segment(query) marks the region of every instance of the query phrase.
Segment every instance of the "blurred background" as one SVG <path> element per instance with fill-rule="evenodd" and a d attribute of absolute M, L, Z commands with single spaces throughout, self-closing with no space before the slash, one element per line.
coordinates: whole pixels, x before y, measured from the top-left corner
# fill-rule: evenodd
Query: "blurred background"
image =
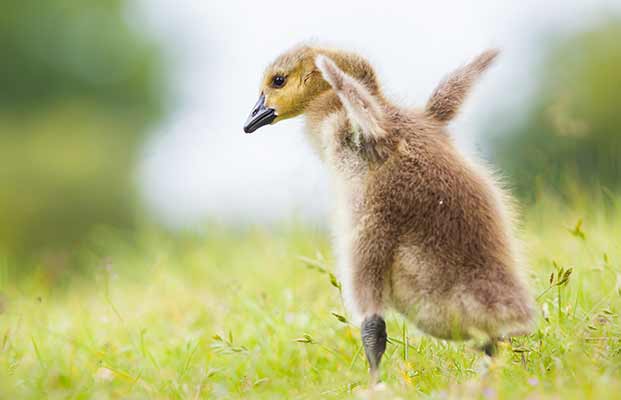
<path fill-rule="evenodd" d="M 479 154 L 499 168 L 525 206 L 535 204 L 543 193 L 568 200 L 575 192 L 597 195 L 618 193 L 621 185 L 621 4 L 618 0 L 536 1 L 418 2 L 373 2 L 316 0 L 303 6 L 282 1 L 98 0 L 3 0 L 0 6 L 0 258 L 4 273 L 18 275 L 34 270 L 65 271 L 80 267 L 85 241 L 92 245 L 88 252 L 96 254 L 96 241 L 107 232 L 130 234 L 146 227 L 181 232 L 199 227 L 208 231 L 210 225 L 276 225 L 292 219 L 322 229 L 330 197 L 325 171 L 304 140 L 300 120 L 291 120 L 246 136 L 240 129 L 256 99 L 262 70 L 278 53 L 303 40 L 360 51 L 375 65 L 390 97 L 407 105 L 422 105 L 443 75 L 492 45 L 504 50 L 499 61 L 478 86 L 452 130 L 456 140 L 465 151 Z"/>

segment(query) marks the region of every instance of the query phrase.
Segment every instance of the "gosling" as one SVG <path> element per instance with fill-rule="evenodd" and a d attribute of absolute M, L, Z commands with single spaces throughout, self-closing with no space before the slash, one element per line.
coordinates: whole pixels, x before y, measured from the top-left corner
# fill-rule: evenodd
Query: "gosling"
<path fill-rule="evenodd" d="M 447 131 L 447 125 L 456 115 L 475 81 L 490 65 L 499 52 L 488 50 L 452 73 L 438 85 L 423 109 L 411 109 L 396 105 L 384 96 L 375 72 L 367 60 L 356 54 L 334 49 L 302 45 L 285 52 L 267 68 L 261 86 L 260 96 L 243 129 L 248 134 L 263 126 L 301 115 L 305 116 L 307 138 L 330 170 L 335 193 L 334 245 L 345 304 L 355 321 L 361 322 L 361 336 L 373 383 L 378 381 L 380 362 L 386 347 L 387 335 L 384 314 L 391 307 L 405 316 L 422 331 L 437 338 L 452 340 L 479 340 L 480 348 L 492 356 L 498 339 L 530 333 L 534 312 L 533 301 L 520 268 L 518 243 L 514 236 L 514 207 L 511 199 L 484 165 L 464 157 L 456 148 Z"/>

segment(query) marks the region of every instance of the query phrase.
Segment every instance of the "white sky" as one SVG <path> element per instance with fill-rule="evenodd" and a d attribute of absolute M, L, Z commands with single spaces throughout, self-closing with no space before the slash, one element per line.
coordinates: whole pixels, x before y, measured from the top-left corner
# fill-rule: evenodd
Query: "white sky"
<path fill-rule="evenodd" d="M 620 11 L 621 0 L 538 1 L 534 0 L 494 1 L 368 1 L 316 0 L 308 2 L 278 1 L 140 0 L 140 6 L 154 32 L 166 45 L 174 65 L 175 112 L 159 127 L 146 147 L 139 173 L 141 188 L 148 207 L 165 223 L 174 227 L 186 226 L 212 219 L 228 222 L 272 222 L 295 216 L 314 221 L 325 216 L 330 196 L 325 171 L 304 140 L 299 119 L 265 127 L 250 135 L 243 134 L 242 126 L 257 98 L 259 81 L 266 65 L 280 53 L 298 42 L 313 39 L 326 44 L 358 51 L 372 61 L 389 96 L 408 105 L 424 104 L 430 92 L 444 75 L 488 47 L 500 47 L 504 53 L 477 88 L 453 127 L 453 134 L 460 146 L 469 152 L 477 148 L 482 138 L 481 123 L 491 110 L 516 110 L 512 114 L 519 118 L 521 107 L 534 87 L 533 72 L 542 56 L 544 32 L 582 29 L 611 10 Z"/>

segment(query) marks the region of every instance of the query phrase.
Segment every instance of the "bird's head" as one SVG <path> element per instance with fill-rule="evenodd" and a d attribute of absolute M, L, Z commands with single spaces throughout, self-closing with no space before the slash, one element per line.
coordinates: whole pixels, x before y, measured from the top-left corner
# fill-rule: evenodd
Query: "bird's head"
<path fill-rule="evenodd" d="M 336 50 L 303 45 L 294 48 L 284 53 L 268 66 L 261 82 L 259 98 L 244 126 L 244 132 L 250 133 L 265 125 L 271 124 L 303 114 L 308 104 L 319 95 L 331 89 L 330 85 L 325 81 L 315 64 L 316 56 L 321 55 L 329 57 L 344 71 L 364 81 L 370 80 L 375 84 L 375 76 L 369 64 L 362 58 L 354 54 Z"/>

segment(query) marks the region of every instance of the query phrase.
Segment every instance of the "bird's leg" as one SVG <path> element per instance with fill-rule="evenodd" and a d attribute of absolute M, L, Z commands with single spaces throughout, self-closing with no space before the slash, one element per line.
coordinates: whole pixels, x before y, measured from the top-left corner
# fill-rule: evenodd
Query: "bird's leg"
<path fill-rule="evenodd" d="M 378 383 L 379 375 L 379 365 L 386 348 L 387 337 L 385 321 L 382 316 L 385 308 L 385 294 L 387 282 L 390 277 L 390 268 L 394 258 L 395 239 L 394 225 L 386 222 L 392 222 L 379 211 L 371 208 L 366 211 L 364 217 L 356 227 L 352 250 L 353 298 L 357 309 L 364 318 L 361 328 L 361 336 L 366 355 L 370 368 L 372 384 Z"/>
<path fill-rule="evenodd" d="M 498 350 L 497 340 L 493 339 L 491 339 L 481 347 L 480 350 L 484 352 L 487 356 L 492 357 L 493 357 L 497 354 Z"/>
<path fill-rule="evenodd" d="M 480 376 L 487 376 L 494 365 L 495 356 L 497 355 L 498 351 L 498 339 L 490 338 L 485 341 L 483 345 L 479 346 L 477 349 L 483 352 L 486 355 L 480 359 L 477 363 L 476 369 Z"/>
<path fill-rule="evenodd" d="M 386 348 L 387 336 L 385 320 L 379 314 L 374 314 L 364 319 L 361 328 L 361 337 L 367 359 L 370 367 L 371 385 L 373 385 L 379 382 L 379 367 L 381 360 Z"/>

